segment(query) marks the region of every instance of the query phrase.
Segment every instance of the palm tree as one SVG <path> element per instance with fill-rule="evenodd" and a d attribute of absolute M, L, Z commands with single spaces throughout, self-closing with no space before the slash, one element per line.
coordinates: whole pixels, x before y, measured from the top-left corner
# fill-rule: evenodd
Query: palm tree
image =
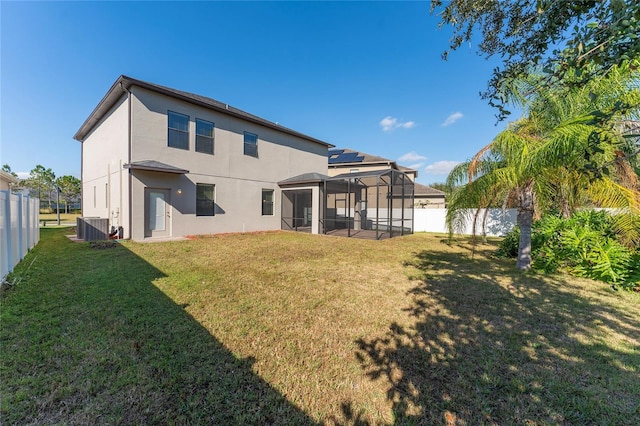
<path fill-rule="evenodd" d="M 459 187 L 451 196 L 447 218 L 451 233 L 455 232 L 470 211 L 464 209 L 486 207 L 490 201 L 498 197 L 513 200 L 518 210 L 518 223 L 521 233 L 516 267 L 527 270 L 531 264 L 531 227 L 535 214 L 554 208 L 568 215 L 576 208 L 589 202 L 595 205 L 626 208 L 628 213 L 634 215 L 640 214 L 640 196 L 637 188 L 629 185 L 625 172 L 633 168 L 623 167 L 630 159 L 621 154 L 628 139 L 623 138 L 618 124 L 622 119 L 637 115 L 640 108 L 640 95 L 637 72 L 627 69 L 614 69 L 607 78 L 591 82 L 588 86 L 572 87 L 562 92 L 532 84 L 532 79 L 517 82 L 511 88 L 510 97 L 525 111 L 522 118 L 510 124 L 469 161 L 458 166 L 449 176 L 448 183 Z M 622 216 L 619 222 L 621 229 L 632 230 L 630 222 Z M 591 175 L 585 171 L 594 164 L 601 165 Z M 624 102 L 625 108 L 620 108 L 620 102 Z M 630 234 L 632 239 L 640 236 Z"/>
<path fill-rule="evenodd" d="M 541 174 L 529 162 L 529 155 L 541 144 L 541 140 L 532 131 L 532 122 L 526 118 L 511 124 L 492 141 L 475 155 L 472 160 L 457 167 L 448 179 L 460 179 L 460 173 L 466 170 L 468 182 L 452 194 L 447 215 L 447 221 L 451 231 L 456 230 L 469 213 L 468 207 L 489 207 L 488 201 L 499 197 L 505 199 L 510 198 L 515 200 L 518 210 L 517 221 L 521 231 L 517 267 L 526 270 L 531 264 L 531 228 L 535 211 L 536 193 L 541 193 L 540 180 L 535 178 Z"/>

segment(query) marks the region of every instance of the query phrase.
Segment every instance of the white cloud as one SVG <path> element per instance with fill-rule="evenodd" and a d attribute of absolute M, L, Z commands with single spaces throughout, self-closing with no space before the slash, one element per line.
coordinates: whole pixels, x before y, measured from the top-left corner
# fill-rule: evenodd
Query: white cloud
<path fill-rule="evenodd" d="M 418 162 L 424 160 L 428 159 L 426 158 L 428 157 L 420 155 L 415 151 L 411 151 L 399 157 L 398 160 L 400 162 Z"/>
<path fill-rule="evenodd" d="M 450 114 L 441 125 L 444 127 L 448 126 L 455 123 L 455 122 L 464 117 L 464 115 L 460 112 L 455 112 L 451 114 Z"/>
<path fill-rule="evenodd" d="M 16 172 L 16 175 L 17 173 L 19 179 L 25 179 L 29 178 L 30 174 L 30 172 Z"/>
<path fill-rule="evenodd" d="M 427 174 L 440 175 L 447 175 L 454 167 L 461 162 L 455 161 L 451 161 L 445 160 L 443 161 L 438 161 L 433 163 L 429 165 L 424 169 Z"/>
<path fill-rule="evenodd" d="M 407 129 L 415 127 L 415 122 L 411 121 L 402 122 L 394 117 L 388 116 L 383 118 L 379 123 L 383 131 L 388 132 L 396 128 L 405 128 Z"/>
<path fill-rule="evenodd" d="M 390 116 L 388 116 L 384 118 L 379 123 L 383 130 L 383 131 L 387 132 L 391 130 L 396 126 L 397 120 L 397 119 Z"/>
<path fill-rule="evenodd" d="M 412 165 L 406 166 L 407 167 L 411 169 L 417 170 L 424 166 L 425 163 L 423 162 L 419 162 L 421 163 L 410 164 Z"/>

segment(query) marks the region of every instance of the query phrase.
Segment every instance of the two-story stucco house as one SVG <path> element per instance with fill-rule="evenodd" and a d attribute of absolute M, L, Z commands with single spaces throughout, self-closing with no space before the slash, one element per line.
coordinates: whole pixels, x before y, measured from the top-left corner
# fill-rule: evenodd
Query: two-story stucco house
<path fill-rule="evenodd" d="M 311 195 L 309 214 L 317 234 L 322 209 L 320 187 L 315 183 L 308 186 L 300 179 L 298 185 L 287 185 L 282 188 L 277 184 L 304 174 L 327 174 L 327 151 L 332 145 L 232 107 L 213 99 L 126 77 L 120 76 L 73 137 L 82 143 L 82 210 L 85 217 L 109 218 L 109 225 L 123 228 L 125 238 L 144 240 L 149 238 L 281 229 L 283 190 L 308 190 Z"/>

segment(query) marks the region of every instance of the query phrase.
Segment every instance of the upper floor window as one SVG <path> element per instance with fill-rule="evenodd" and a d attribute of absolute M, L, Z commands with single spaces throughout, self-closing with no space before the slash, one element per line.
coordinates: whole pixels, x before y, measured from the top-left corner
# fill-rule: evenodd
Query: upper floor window
<path fill-rule="evenodd" d="M 215 185 L 207 184 L 196 184 L 196 216 L 214 216 L 215 212 L 214 208 L 215 206 Z"/>
<path fill-rule="evenodd" d="M 169 111 L 168 112 L 168 146 L 188 150 L 189 148 L 189 116 Z"/>
<path fill-rule="evenodd" d="M 196 135 L 195 148 L 197 152 L 212 154 L 214 154 L 214 123 L 199 119 L 196 119 Z"/>
<path fill-rule="evenodd" d="M 252 133 L 244 132 L 244 155 L 255 156 L 253 157 L 258 157 L 258 149 L 257 144 L 258 136 Z"/>
<path fill-rule="evenodd" d="M 274 215 L 274 190 L 266 189 L 262 189 L 262 215 Z"/>

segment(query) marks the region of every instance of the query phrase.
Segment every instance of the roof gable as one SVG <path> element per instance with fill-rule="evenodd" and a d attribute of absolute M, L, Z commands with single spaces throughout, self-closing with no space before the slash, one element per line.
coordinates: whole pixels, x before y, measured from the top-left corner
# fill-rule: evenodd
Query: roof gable
<path fill-rule="evenodd" d="M 0 179 L 7 182 L 12 184 L 16 184 L 19 183 L 20 179 L 7 172 L 0 170 Z"/>
<path fill-rule="evenodd" d="M 417 183 L 415 183 L 414 190 L 415 197 L 416 196 L 439 196 L 443 197 L 445 196 L 445 192 L 428 186 Z"/>

